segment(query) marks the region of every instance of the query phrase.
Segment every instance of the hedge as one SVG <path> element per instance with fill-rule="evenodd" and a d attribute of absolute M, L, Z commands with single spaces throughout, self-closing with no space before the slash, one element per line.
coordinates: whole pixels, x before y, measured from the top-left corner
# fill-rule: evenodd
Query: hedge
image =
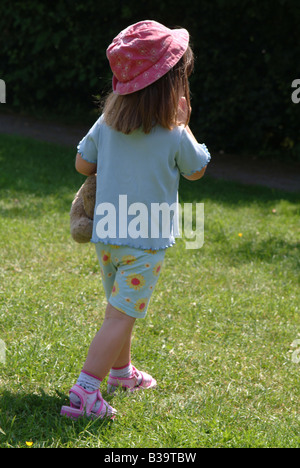
<path fill-rule="evenodd" d="M 7 105 L 14 109 L 30 112 L 38 110 L 59 116 L 76 115 L 78 120 L 95 120 L 94 96 L 105 95 L 111 88 L 111 75 L 105 53 L 107 47 L 115 35 L 126 26 L 142 19 L 154 19 L 171 27 L 182 26 L 189 30 L 196 59 L 195 72 L 191 78 L 193 116 L 191 126 L 197 136 L 215 151 L 266 154 L 279 154 L 285 158 L 298 158 L 300 154 L 300 142 L 299 125 L 300 106 L 292 102 L 292 82 L 300 76 L 299 46 L 300 0 L 188 0 L 184 2 L 175 0 L 140 0 L 114 1 L 92 0 L 22 1 L 2 0 L 0 19 L 0 78 L 5 80 L 7 91 Z"/>

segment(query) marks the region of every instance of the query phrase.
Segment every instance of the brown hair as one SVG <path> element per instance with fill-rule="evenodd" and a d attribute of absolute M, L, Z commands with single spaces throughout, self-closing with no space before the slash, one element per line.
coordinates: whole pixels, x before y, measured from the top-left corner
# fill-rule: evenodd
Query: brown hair
<path fill-rule="evenodd" d="M 185 53 L 176 65 L 166 74 L 154 83 L 143 89 L 134 93 L 126 95 L 117 95 L 111 92 L 106 99 L 103 110 L 105 122 L 116 130 L 124 133 L 129 134 L 138 129 L 142 129 L 144 133 L 149 133 L 156 124 L 170 130 L 177 125 L 178 117 L 178 106 L 180 97 L 184 96 L 187 102 L 188 112 L 185 125 L 188 125 L 190 118 L 190 93 L 188 77 L 191 75 L 194 67 L 194 57 L 190 45 Z"/>

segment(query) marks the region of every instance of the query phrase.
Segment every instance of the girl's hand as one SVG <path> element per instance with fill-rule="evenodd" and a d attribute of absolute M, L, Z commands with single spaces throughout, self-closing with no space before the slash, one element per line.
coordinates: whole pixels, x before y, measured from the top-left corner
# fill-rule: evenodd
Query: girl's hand
<path fill-rule="evenodd" d="M 185 126 L 188 119 L 189 114 L 191 111 L 191 107 L 189 108 L 185 97 L 183 96 L 182 96 L 179 101 L 178 109 L 177 114 L 177 124 L 180 125 L 184 124 Z"/>

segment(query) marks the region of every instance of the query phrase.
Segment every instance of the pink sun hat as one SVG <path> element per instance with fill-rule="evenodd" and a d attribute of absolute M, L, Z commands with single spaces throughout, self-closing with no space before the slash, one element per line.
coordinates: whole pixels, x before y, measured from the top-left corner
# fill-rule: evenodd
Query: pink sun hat
<path fill-rule="evenodd" d="M 189 32 L 185 29 L 170 29 L 155 21 L 150 20 L 146 20 L 134 24 L 121 31 L 114 39 L 107 49 L 106 53 L 108 58 L 113 75 L 112 85 L 115 94 L 124 95 L 132 93 L 145 88 L 159 79 L 169 71 L 180 59 L 188 48 L 189 40 Z"/>

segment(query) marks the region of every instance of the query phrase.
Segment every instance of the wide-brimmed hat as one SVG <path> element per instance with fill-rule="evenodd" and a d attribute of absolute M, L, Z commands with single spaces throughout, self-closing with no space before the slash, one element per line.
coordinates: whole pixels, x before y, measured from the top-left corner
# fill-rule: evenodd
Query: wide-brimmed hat
<path fill-rule="evenodd" d="M 189 40 L 189 32 L 185 29 L 170 29 L 155 21 L 150 20 L 146 20 L 134 24 L 121 31 L 114 39 L 106 51 L 107 55 L 113 75 L 113 79 L 112 84 L 114 93 L 122 95 L 130 94 L 146 87 L 155 82 L 169 71 L 180 59 L 188 48 Z"/>

